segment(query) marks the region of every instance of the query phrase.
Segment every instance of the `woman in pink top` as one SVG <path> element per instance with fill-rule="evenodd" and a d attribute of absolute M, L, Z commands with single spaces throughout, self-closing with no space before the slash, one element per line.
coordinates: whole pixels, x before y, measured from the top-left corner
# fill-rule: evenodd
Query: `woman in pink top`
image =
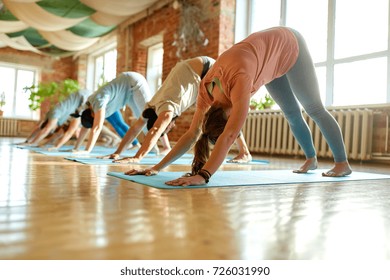
<path fill-rule="evenodd" d="M 252 34 L 220 55 L 201 83 L 197 103 L 197 108 L 189 130 L 185 133 L 167 156 L 158 164 L 150 169 L 144 170 L 131 170 L 125 173 L 131 175 L 137 174 L 154 175 L 189 149 L 196 140 L 194 160 L 191 175 L 167 182 L 170 185 L 183 186 L 205 184 L 222 163 L 230 147 L 238 136 L 247 116 L 250 100 L 253 95 L 261 86 L 265 85 L 270 94 L 280 107 L 288 121 L 295 137 L 305 153 L 306 160 L 302 166 L 292 172 L 303 173 L 317 168 L 316 152 L 312 140 L 312 135 L 302 115 L 299 103 L 303 106 L 308 115 L 315 121 L 324 135 L 333 153 L 335 162 L 334 167 L 322 175 L 337 177 L 349 175 L 352 171 L 348 162 L 339 125 L 322 104 L 317 80 L 312 60 L 303 37 L 293 29 L 282 27 L 276 27 Z M 209 157 L 209 142 L 216 145 Z"/>

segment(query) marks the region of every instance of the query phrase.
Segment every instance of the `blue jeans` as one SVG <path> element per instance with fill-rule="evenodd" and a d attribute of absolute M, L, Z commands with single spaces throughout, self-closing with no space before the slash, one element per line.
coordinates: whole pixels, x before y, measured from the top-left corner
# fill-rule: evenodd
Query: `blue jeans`
<path fill-rule="evenodd" d="M 113 126 L 113 127 L 118 134 L 119 134 L 122 139 L 130 127 L 127 124 L 124 120 L 120 112 L 118 111 L 117 111 L 105 119 Z M 132 143 L 132 145 L 136 145 L 140 143 L 139 142 L 136 138 Z"/>

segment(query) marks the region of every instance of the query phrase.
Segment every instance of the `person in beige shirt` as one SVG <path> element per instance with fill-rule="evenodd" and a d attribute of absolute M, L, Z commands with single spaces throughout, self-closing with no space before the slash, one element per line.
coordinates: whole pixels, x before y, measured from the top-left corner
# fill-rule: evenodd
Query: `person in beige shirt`
<path fill-rule="evenodd" d="M 113 154 L 103 157 L 114 159 L 114 162 L 124 163 L 139 162 L 152 148 L 157 142 L 159 138 L 169 132 L 175 126 L 175 119 L 190 107 L 195 104 L 198 94 L 198 90 L 201 80 L 206 74 L 215 61 L 214 59 L 204 56 L 200 56 L 194 58 L 179 62 L 175 66 L 171 71 L 158 91 L 153 96 L 151 100 L 146 104 L 145 109 L 142 114 L 125 135 L 117 150 Z M 136 137 L 145 126 L 147 126 L 148 131 L 140 148 L 135 156 L 119 159 L 126 146 Z M 237 142 L 239 153 L 236 157 L 231 160 L 234 162 L 248 162 L 252 159 L 245 141 L 243 137 L 239 137 Z M 165 149 L 160 152 L 162 155 L 168 153 L 171 149 L 168 142 Z"/>

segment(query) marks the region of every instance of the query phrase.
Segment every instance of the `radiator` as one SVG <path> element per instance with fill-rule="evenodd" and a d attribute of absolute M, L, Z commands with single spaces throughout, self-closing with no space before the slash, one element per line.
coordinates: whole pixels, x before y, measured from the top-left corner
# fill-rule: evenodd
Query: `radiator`
<path fill-rule="evenodd" d="M 17 136 L 18 134 L 18 120 L 14 119 L 0 118 L 0 136 Z"/>
<path fill-rule="evenodd" d="M 301 150 L 290 129 L 287 121 L 281 111 L 268 110 L 262 111 L 250 111 L 243 128 L 243 133 L 248 145 L 249 150 L 253 152 L 280 155 L 303 155 L 303 151 Z M 373 125 L 373 110 L 369 109 L 335 109 L 329 111 L 335 118 L 339 124 L 343 135 L 347 153 L 349 159 L 364 160 L 371 159 L 371 150 L 373 133 L 372 129 Z M 303 114 L 312 133 L 313 140 L 318 157 L 333 157 L 333 156 L 321 132 L 313 120 L 304 113 Z"/>

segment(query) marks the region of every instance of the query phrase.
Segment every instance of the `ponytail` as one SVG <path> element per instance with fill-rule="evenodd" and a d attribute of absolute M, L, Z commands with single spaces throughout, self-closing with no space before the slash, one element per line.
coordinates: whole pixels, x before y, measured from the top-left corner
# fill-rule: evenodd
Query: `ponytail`
<path fill-rule="evenodd" d="M 192 163 L 192 167 L 191 176 L 196 175 L 203 167 L 209 158 L 210 152 L 210 148 L 209 143 L 214 145 L 226 126 L 227 120 L 226 116 L 222 108 L 212 106 L 205 115 L 202 127 L 202 134 L 196 143 L 194 147 L 194 158 Z"/>

